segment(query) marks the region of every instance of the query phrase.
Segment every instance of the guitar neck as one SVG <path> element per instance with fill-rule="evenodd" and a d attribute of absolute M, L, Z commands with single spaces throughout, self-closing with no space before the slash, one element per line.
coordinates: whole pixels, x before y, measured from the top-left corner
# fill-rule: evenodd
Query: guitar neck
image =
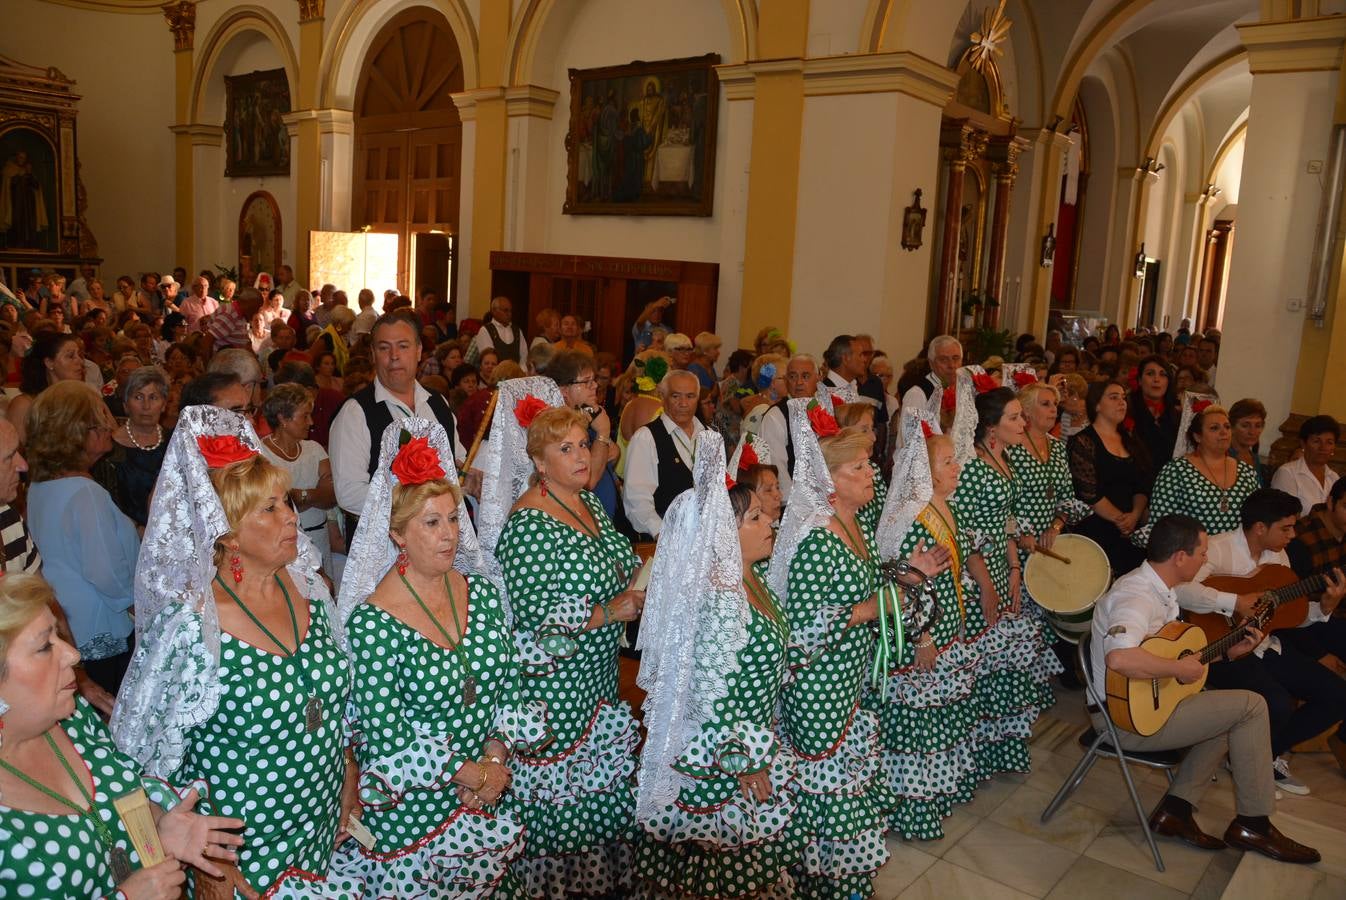
<path fill-rule="evenodd" d="M 1269 592 L 1271 601 L 1256 614 L 1245 620 L 1223 637 L 1211 643 L 1201 651 L 1200 657 L 1203 664 L 1209 664 L 1223 657 L 1230 648 L 1243 640 L 1249 627 L 1262 627 L 1276 609 L 1290 601 L 1322 591 L 1326 586 L 1326 577 L 1320 574 Z"/>

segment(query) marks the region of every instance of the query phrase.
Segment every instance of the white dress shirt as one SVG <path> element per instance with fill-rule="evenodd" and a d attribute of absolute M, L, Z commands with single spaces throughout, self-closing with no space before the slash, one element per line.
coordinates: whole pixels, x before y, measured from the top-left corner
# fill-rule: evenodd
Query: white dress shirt
<path fill-rule="evenodd" d="M 484 351 L 494 349 L 494 344 L 487 329 L 484 324 L 475 337 L 473 342 L 479 356 Z M 511 344 L 515 338 L 515 332 L 512 325 L 503 325 L 497 322 L 491 323 L 496 330 L 502 344 Z M 514 360 L 526 369 L 529 346 L 527 339 L 522 337 L 519 342 L 519 357 Z M 498 362 L 504 362 L 502 357 Z"/>
<path fill-rule="evenodd" d="M 1300 500 L 1302 507 L 1302 514 L 1307 515 L 1315 505 L 1326 502 L 1332 487 L 1340 476 L 1329 466 L 1325 467 L 1324 482 L 1320 484 L 1301 457 L 1287 462 L 1278 468 L 1272 478 L 1272 487 L 1294 495 Z"/>
<path fill-rule="evenodd" d="M 901 405 L 902 409 L 909 408 L 924 409 L 932 416 L 935 422 L 939 422 L 944 388 L 942 383 L 934 373 L 929 373 L 923 383 L 933 384 L 935 389 L 928 398 L 920 382 L 907 390 L 901 399 Z M 897 436 L 898 447 L 902 445 L 902 436 L 899 428 Z"/>
<path fill-rule="evenodd" d="M 1131 572 L 1117 580 L 1109 591 L 1096 605 L 1091 624 L 1092 675 L 1096 691 L 1103 693 L 1106 683 L 1106 654 L 1113 650 L 1138 647 L 1144 639 L 1156 633 L 1166 624 L 1178 618 L 1179 604 L 1175 591 L 1168 586 L 1149 563 L 1145 562 Z"/>
<path fill-rule="evenodd" d="M 370 478 L 369 474 L 370 434 L 362 407 L 356 402 L 351 401 L 344 404 L 332 422 L 329 435 L 329 450 L 337 504 L 344 510 L 358 516 L 362 512 Z M 395 422 L 413 416 L 438 421 L 429 404 L 430 392 L 417 383 L 415 387 L 415 411 L 409 409 L 376 379 L 374 383 L 374 399 L 387 405 Z M 455 434 L 456 465 L 463 461 L 463 448 Z"/>
<path fill-rule="evenodd" d="M 1208 545 L 1208 560 L 1192 582 L 1178 586 L 1176 590 L 1180 606 L 1184 609 L 1198 613 L 1217 613 L 1227 616 L 1233 616 L 1237 595 L 1216 590 L 1200 583 L 1213 575 L 1244 577 L 1252 574 L 1263 565 L 1276 564 L 1291 567 L 1286 551 L 1263 551 L 1257 560 L 1253 560 L 1244 530 L 1239 529 L 1210 537 Z M 1259 658 L 1268 650 L 1281 653 L 1281 643 L 1276 636 L 1268 636 L 1254 651 Z M 1304 625 L 1327 620 L 1318 601 L 1311 601 Z"/>
<path fill-rule="evenodd" d="M 633 434 L 628 445 L 623 504 L 629 520 L 637 530 L 657 537 L 662 527 L 662 519 L 655 507 L 654 493 L 658 485 L 658 454 L 651 431 L 650 426 L 642 427 Z M 697 437 L 704 428 L 698 419 L 693 418 L 693 435 L 689 440 L 686 433 L 664 413 L 659 419 L 672 435 L 673 444 L 679 449 L 679 457 L 689 472 L 693 471 L 693 458 Z"/>
<path fill-rule="evenodd" d="M 762 416 L 759 434 L 770 450 L 772 463 L 777 466 L 779 486 L 783 504 L 788 502 L 792 484 L 792 474 L 789 470 L 788 443 L 788 419 L 779 407 L 773 406 Z"/>

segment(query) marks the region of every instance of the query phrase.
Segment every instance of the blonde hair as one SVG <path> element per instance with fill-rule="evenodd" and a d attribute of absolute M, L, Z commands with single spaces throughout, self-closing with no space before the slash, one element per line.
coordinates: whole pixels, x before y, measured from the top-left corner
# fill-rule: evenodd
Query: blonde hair
<path fill-rule="evenodd" d="M 717 335 L 710 332 L 702 332 L 697 334 L 693 340 L 693 346 L 696 351 L 700 353 L 706 353 L 713 349 L 723 347 L 723 340 Z"/>
<path fill-rule="evenodd" d="M 862 452 L 868 456 L 874 441 L 873 436 L 853 427 L 842 429 L 838 434 L 820 439 L 820 446 L 829 472 L 833 472 L 842 465 L 855 461 Z"/>
<path fill-rule="evenodd" d="M 82 381 L 62 381 L 51 385 L 38 394 L 27 414 L 26 423 L 27 446 L 25 456 L 31 456 L 30 466 L 33 482 L 53 480 L 66 471 L 82 471 L 88 467 L 85 450 L 86 438 L 90 430 L 104 424 L 110 429 L 115 425 L 105 404 L 91 386 Z"/>
<path fill-rule="evenodd" d="M 404 532 L 413 517 L 431 500 L 446 494 L 453 496 L 455 509 L 461 500 L 461 491 L 458 486 L 444 479 L 439 479 L 411 485 L 396 484 L 392 493 L 392 503 L 389 524 L 390 531 Z"/>
<path fill-rule="evenodd" d="M 497 385 L 504 381 L 525 377 L 526 373 L 518 363 L 512 360 L 506 360 L 498 363 L 492 371 L 491 380 L 491 384 Z"/>
<path fill-rule="evenodd" d="M 7 676 L 7 655 L 14 640 L 42 611 L 55 601 L 55 595 L 47 582 L 37 575 L 21 574 L 16 573 L 0 578 L 0 681 Z"/>
<path fill-rule="evenodd" d="M 563 440 L 572 428 L 578 427 L 587 434 L 589 419 L 583 412 L 567 407 L 545 409 L 537 414 L 528 428 L 527 451 L 529 458 L 535 460 L 542 458 L 546 447 Z"/>
<path fill-rule="evenodd" d="M 236 534 L 244 518 L 254 510 L 266 499 L 274 494 L 285 495 L 291 486 L 289 472 L 271 463 L 265 456 L 258 454 L 249 458 L 210 470 L 210 478 L 225 514 L 231 534 Z M 216 542 L 214 561 L 217 569 L 223 564 L 226 552 L 222 539 Z"/>
<path fill-rule="evenodd" d="M 1087 396 L 1088 390 L 1088 383 L 1082 375 L 1075 373 L 1070 373 L 1063 376 L 1063 389 L 1062 393 L 1078 399 L 1083 399 Z"/>
<path fill-rule="evenodd" d="M 752 384 L 749 386 L 756 390 L 767 390 L 759 387 L 757 383 L 760 377 L 761 369 L 768 364 L 775 364 L 777 376 L 784 376 L 786 366 L 789 359 L 784 355 L 772 353 L 764 353 L 753 360 L 750 371 Z"/>
<path fill-rule="evenodd" d="M 1031 383 L 1018 392 L 1018 397 L 1022 406 L 1026 409 L 1034 399 L 1037 393 L 1045 391 L 1049 391 L 1057 398 L 1058 402 L 1061 399 L 1059 390 L 1054 386 L 1046 382 L 1039 381 Z"/>
<path fill-rule="evenodd" d="M 870 417 L 872 425 L 875 412 L 875 407 L 867 403 L 859 402 L 838 404 L 835 407 L 835 417 L 840 427 L 845 428 L 858 427 L 867 413 Z"/>

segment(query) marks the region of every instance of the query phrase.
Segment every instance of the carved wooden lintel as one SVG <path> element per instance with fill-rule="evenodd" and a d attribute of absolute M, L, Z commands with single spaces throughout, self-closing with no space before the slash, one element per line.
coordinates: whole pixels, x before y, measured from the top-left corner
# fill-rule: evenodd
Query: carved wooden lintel
<path fill-rule="evenodd" d="M 325 0 L 297 0 L 299 7 L 299 19 L 301 23 L 324 18 L 325 8 Z"/>

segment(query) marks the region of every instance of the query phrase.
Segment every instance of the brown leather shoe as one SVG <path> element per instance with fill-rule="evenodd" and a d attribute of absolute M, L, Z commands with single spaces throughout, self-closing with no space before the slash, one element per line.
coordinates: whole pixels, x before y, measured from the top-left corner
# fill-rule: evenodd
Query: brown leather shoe
<path fill-rule="evenodd" d="M 1182 815 L 1161 806 L 1150 816 L 1149 823 L 1151 831 L 1157 834 L 1176 838 L 1196 848 L 1206 850 L 1220 850 L 1226 847 L 1225 842 L 1203 831 L 1190 813 Z"/>
<path fill-rule="evenodd" d="M 1317 850 L 1292 840 L 1278 831 L 1275 826 L 1269 823 L 1264 834 L 1250 828 L 1236 819 L 1229 824 L 1224 836 L 1224 841 L 1232 848 L 1258 852 L 1272 859 L 1283 862 L 1298 864 L 1313 864 L 1321 861 L 1321 855 Z"/>

